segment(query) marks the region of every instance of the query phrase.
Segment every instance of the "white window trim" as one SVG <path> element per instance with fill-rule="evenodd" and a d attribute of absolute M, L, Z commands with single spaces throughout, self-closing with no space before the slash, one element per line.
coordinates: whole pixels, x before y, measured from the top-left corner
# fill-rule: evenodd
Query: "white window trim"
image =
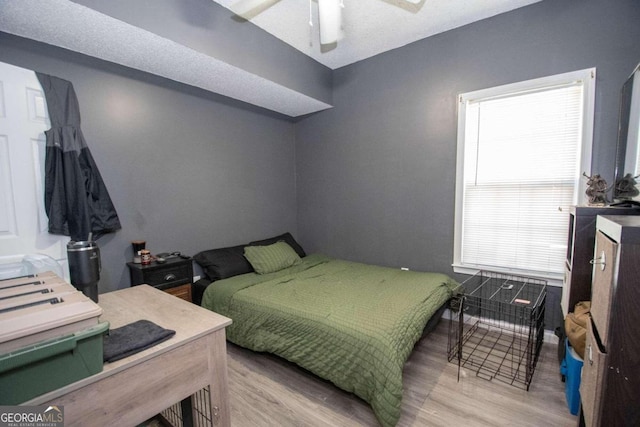
<path fill-rule="evenodd" d="M 626 145 L 626 153 L 625 158 L 624 173 L 631 173 L 635 175 L 640 173 L 640 149 L 638 141 L 640 141 L 640 110 L 640 63 L 631 75 L 633 79 L 630 110 L 629 115 L 630 118 L 628 126 L 628 131 Z M 638 200 L 639 196 L 634 198 Z"/>
<path fill-rule="evenodd" d="M 596 67 L 520 82 L 459 94 L 458 99 L 457 156 L 456 171 L 455 221 L 454 234 L 454 259 L 452 264 L 454 272 L 472 275 L 483 269 L 506 273 L 525 275 L 546 279 L 551 286 L 562 286 L 562 274 L 542 273 L 534 271 L 511 269 L 507 268 L 501 269 L 479 265 L 465 264 L 461 263 L 462 221 L 462 209 L 464 193 L 464 161 L 465 123 L 467 103 L 474 100 L 502 96 L 506 94 L 526 91 L 578 81 L 582 81 L 584 86 L 583 110 L 585 119 L 583 120 L 581 157 L 578 163 L 582 170 L 576 172 L 576 191 L 574 195 L 574 204 L 581 204 L 587 202 L 585 193 L 587 178 L 583 177 L 582 172 L 591 175 L 591 164 L 594 120 L 595 114 L 595 97 Z M 566 209 L 568 206 L 560 206 L 559 209 Z"/>

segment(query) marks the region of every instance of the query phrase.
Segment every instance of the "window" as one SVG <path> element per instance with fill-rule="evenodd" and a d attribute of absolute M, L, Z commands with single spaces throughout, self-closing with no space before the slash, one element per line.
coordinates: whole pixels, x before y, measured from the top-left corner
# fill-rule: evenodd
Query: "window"
<path fill-rule="evenodd" d="M 632 171 L 634 176 L 640 175 L 640 64 L 633 73 L 632 90 L 631 96 L 628 126 L 627 139 L 626 145 L 628 154 L 635 163 L 625 168 L 625 172 Z"/>
<path fill-rule="evenodd" d="M 462 94 L 459 98 L 454 268 L 456 272 L 473 274 L 480 269 L 526 274 L 554 279 L 562 278 L 566 254 L 569 219 L 565 207 L 582 202 L 586 181 L 582 173 L 590 174 L 595 88 L 595 68 Z"/>

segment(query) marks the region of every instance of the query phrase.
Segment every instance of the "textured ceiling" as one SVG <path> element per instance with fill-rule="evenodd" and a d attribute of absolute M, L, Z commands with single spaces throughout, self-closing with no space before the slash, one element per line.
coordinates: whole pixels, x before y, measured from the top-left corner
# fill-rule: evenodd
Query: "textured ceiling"
<path fill-rule="evenodd" d="M 68 0 L 0 0 L 0 31 L 60 47 L 197 87 L 292 117 L 300 116 L 330 108 L 329 104 L 176 42 Z M 254 23 L 299 50 L 331 68 L 337 68 L 407 44 L 425 37 L 539 1 L 535 0 L 344 0 L 343 23 L 344 37 L 332 48 L 319 45 L 317 17 L 317 0 L 281 0 L 252 19 Z M 236 0 L 215 0 L 227 8 Z M 308 26 L 310 8 L 315 26 Z M 245 21 L 242 25 L 252 25 Z"/>
<path fill-rule="evenodd" d="M 323 110 L 332 106 L 323 102 L 236 67 L 175 42 L 67 0 L 32 0 L 6 1 L 0 2 L 0 31 L 32 39 L 57 46 L 184 83 L 293 117 Z"/>
<path fill-rule="evenodd" d="M 524 6 L 535 3 L 542 0 L 343 0 L 344 6 L 342 14 L 343 38 L 333 46 L 320 46 L 317 17 L 318 9 L 317 0 L 281 0 L 252 18 L 251 22 L 326 66 L 335 69 L 436 34 Z M 239 0 L 212 0 L 232 10 Z M 310 9 L 314 27 L 309 26 Z M 275 0 L 264 0 L 271 3 Z"/>

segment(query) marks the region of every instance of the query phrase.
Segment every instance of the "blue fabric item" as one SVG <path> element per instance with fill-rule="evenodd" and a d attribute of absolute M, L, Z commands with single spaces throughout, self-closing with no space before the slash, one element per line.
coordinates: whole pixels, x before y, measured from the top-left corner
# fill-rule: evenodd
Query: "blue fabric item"
<path fill-rule="evenodd" d="M 565 394 L 569 410 L 572 415 L 577 415 L 579 410 L 580 402 L 580 394 L 579 390 L 581 379 L 581 373 L 583 365 L 583 361 L 570 345 L 569 340 L 565 340 L 565 357 L 562 362 L 560 371 L 565 377 Z"/>

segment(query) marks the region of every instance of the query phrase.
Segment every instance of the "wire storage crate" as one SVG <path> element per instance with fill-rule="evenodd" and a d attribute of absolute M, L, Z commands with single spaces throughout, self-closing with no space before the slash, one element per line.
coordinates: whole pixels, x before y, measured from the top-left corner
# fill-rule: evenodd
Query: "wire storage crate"
<path fill-rule="evenodd" d="M 212 410 L 209 397 L 211 388 L 207 386 L 180 402 L 175 404 L 161 412 L 160 415 L 162 421 L 162 425 L 168 427 L 210 427 L 214 425 L 214 419 L 217 415 L 216 410 Z"/>
<path fill-rule="evenodd" d="M 544 317 L 546 297 L 546 281 L 525 277 L 484 271 L 480 271 L 462 284 L 466 291 L 452 305 L 452 314 L 449 326 L 448 353 L 448 361 L 458 363 L 459 373 L 462 366 L 476 372 L 477 376 L 489 380 L 494 378 L 519 387 L 528 390 L 534 373 L 544 336 Z"/>

